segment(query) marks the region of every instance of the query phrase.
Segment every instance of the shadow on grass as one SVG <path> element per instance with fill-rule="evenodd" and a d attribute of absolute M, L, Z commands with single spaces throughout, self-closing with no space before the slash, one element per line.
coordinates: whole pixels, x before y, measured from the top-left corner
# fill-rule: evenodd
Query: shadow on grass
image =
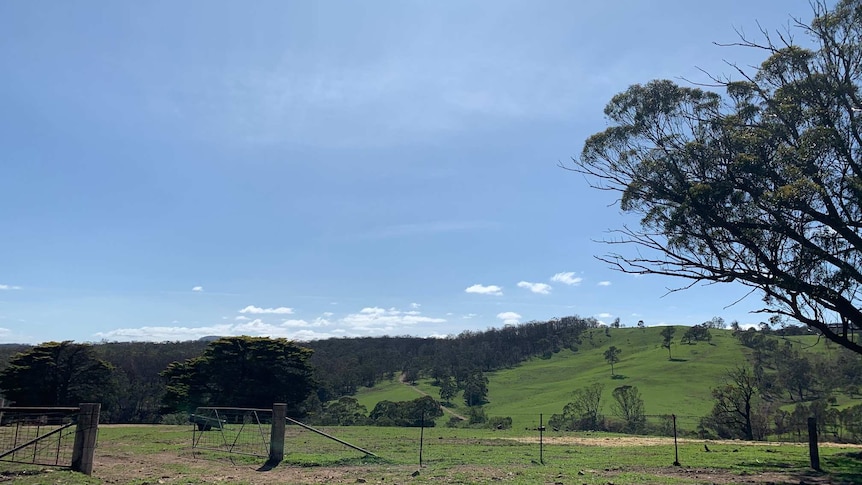
<path fill-rule="evenodd" d="M 688 360 L 689 359 L 672 358 L 668 360 L 672 362 L 687 362 Z"/>
<path fill-rule="evenodd" d="M 627 376 L 619 374 L 616 374 L 612 376 L 612 379 L 616 380 L 620 380 L 627 379 Z"/>

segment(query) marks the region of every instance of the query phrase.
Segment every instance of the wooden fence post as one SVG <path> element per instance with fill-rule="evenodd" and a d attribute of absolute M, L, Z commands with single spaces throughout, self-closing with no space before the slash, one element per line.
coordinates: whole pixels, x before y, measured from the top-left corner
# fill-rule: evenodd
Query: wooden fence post
<path fill-rule="evenodd" d="M 272 419 L 270 443 L 270 449 L 268 463 L 274 465 L 281 462 L 284 458 L 286 415 L 286 403 L 274 403 L 272 410 Z"/>
<path fill-rule="evenodd" d="M 821 471 L 818 446 L 817 425 L 816 418 L 810 416 L 807 421 L 809 437 L 809 445 L 810 463 L 812 469 Z"/>
<path fill-rule="evenodd" d="M 79 405 L 79 413 L 75 435 L 75 439 L 71 466 L 72 470 L 88 475 L 92 475 L 95 448 L 97 439 L 100 410 L 101 403 L 83 403 Z"/>

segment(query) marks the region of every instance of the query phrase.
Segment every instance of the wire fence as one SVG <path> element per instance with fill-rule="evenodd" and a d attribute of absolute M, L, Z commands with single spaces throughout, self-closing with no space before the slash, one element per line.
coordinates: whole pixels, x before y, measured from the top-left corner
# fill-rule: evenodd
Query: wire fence
<path fill-rule="evenodd" d="M 192 423 L 193 437 L 192 442 L 194 450 L 207 450 L 242 455 L 248 455 L 260 457 L 268 457 L 270 448 L 270 437 L 272 421 L 272 409 L 264 409 L 216 407 L 199 407 L 188 419 Z"/>
<path fill-rule="evenodd" d="M 72 461 L 76 431 L 75 426 L 80 408 L 47 408 L 43 409 L 29 408 L 0 408 L 0 461 L 26 463 L 49 466 L 70 466 Z"/>

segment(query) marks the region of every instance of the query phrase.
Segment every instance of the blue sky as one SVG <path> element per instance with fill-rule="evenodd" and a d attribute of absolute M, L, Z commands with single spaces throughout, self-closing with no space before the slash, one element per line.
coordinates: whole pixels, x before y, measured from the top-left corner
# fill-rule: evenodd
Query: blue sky
<path fill-rule="evenodd" d="M 773 30 L 786 27 L 792 16 L 810 19 L 809 0 L 699 2 L 676 0 L 609 2 L 542 1 L 208 2 L 1 2 L 0 11 L 0 342 L 186 340 L 208 335 L 275 335 L 304 340 L 338 336 L 443 335 L 569 315 L 652 325 L 699 323 L 715 316 L 751 324 L 767 318 L 747 313 L 761 304 L 756 294 L 729 308 L 747 292 L 742 286 L 716 285 L 665 295 L 684 281 L 620 274 L 593 258 L 609 249 L 595 241 L 633 218 L 620 214 L 609 194 L 590 189 L 584 178 L 557 166 L 579 153 L 586 138 L 607 126 L 601 110 L 614 93 L 655 78 L 706 80 L 698 67 L 717 74 L 733 74 L 725 60 L 753 66 L 762 53 L 712 44 L 737 40 L 734 28 L 757 35 L 757 22 Z"/>

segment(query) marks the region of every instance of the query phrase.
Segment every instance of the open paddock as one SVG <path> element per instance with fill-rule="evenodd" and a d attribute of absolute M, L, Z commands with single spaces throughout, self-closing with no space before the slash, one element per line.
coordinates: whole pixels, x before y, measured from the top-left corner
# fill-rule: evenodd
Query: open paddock
<path fill-rule="evenodd" d="M 288 425 L 284 461 L 271 468 L 259 457 L 192 450 L 193 426 L 102 425 L 92 477 L 41 467 L 0 464 L 0 481 L 9 480 L 21 485 L 52 484 L 265 484 L 365 483 L 392 484 L 434 483 L 601 484 L 807 483 L 811 484 L 862 483 L 862 446 L 820 444 L 822 473 L 808 468 L 808 446 L 794 443 L 686 440 L 679 441 L 679 467 L 671 465 L 675 459 L 673 438 L 624 436 L 595 433 L 544 433 L 541 450 L 537 433 L 527 430 L 492 431 L 479 429 L 425 428 L 422 450 L 422 467 L 419 466 L 420 430 L 416 428 L 325 427 L 321 430 L 379 455 L 372 457 L 299 427 Z"/>

